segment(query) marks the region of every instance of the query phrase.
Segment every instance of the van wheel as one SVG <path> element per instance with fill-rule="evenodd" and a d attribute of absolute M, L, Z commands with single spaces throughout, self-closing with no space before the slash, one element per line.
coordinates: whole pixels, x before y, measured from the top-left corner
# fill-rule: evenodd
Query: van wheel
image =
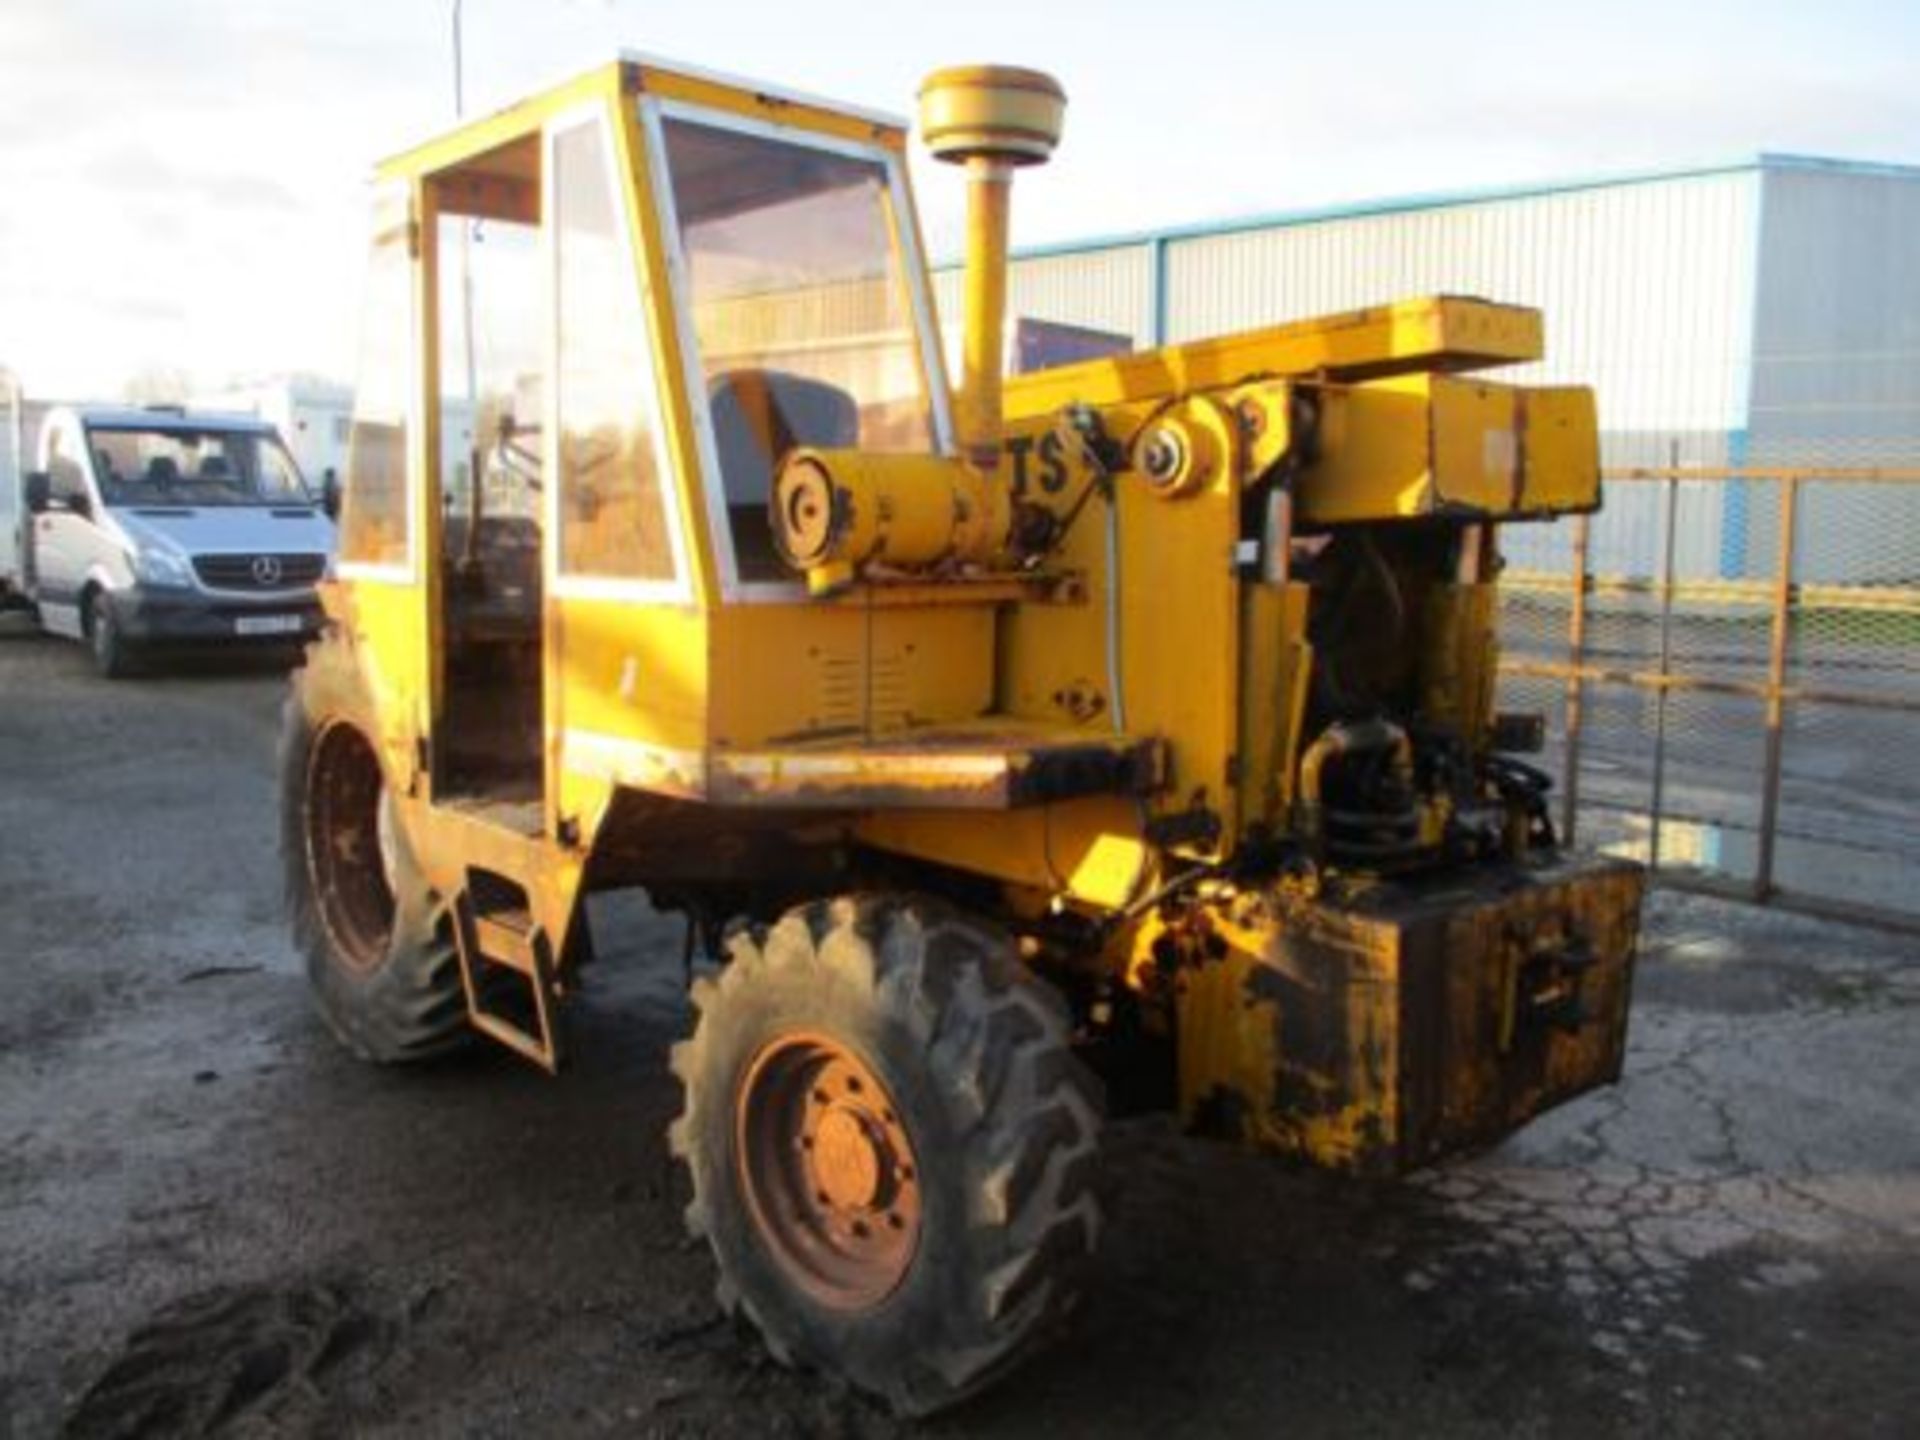
<path fill-rule="evenodd" d="M 135 672 L 133 648 L 122 634 L 105 591 L 97 589 L 91 592 L 87 609 L 87 631 L 90 648 L 97 671 L 106 679 L 121 679 Z"/>
<path fill-rule="evenodd" d="M 426 1059 L 460 1046 L 472 1038 L 454 945 L 450 904 L 429 886 L 396 819 L 372 736 L 377 733 L 374 708 L 351 651 L 330 634 L 313 643 L 305 667 L 295 672 L 283 716 L 280 774 L 285 901 L 296 944 L 304 956 L 317 1009 L 343 1045 L 362 1059 L 385 1063 Z"/>
<path fill-rule="evenodd" d="M 1092 1177 L 1102 1105 L 1098 1082 L 1069 1051 L 1065 1005 L 1018 961 L 1005 934 L 933 901 L 857 896 L 791 910 L 760 942 L 740 936 L 719 979 L 695 984 L 696 1030 L 671 1056 L 686 1098 L 669 1140 L 692 1174 L 688 1228 L 709 1242 L 719 1268 L 718 1301 L 753 1322 L 776 1359 L 830 1371 L 914 1416 L 950 1406 L 1002 1375 L 1049 1338 L 1072 1305 L 1102 1222 Z"/>

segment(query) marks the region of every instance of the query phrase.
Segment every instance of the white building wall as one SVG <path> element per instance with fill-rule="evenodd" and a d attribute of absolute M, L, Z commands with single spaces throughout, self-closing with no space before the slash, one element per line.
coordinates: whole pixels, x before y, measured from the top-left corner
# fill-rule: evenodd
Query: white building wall
<path fill-rule="evenodd" d="M 1015 258 L 1009 278 L 1009 319 L 1029 316 L 1132 335 L 1138 346 L 1206 337 L 1432 293 L 1468 294 L 1537 307 L 1546 315 L 1546 359 L 1498 375 L 1515 383 L 1580 383 L 1596 388 L 1606 460 L 1610 465 L 1715 464 L 1735 460 L 1748 419 L 1763 171 L 1752 165 L 1694 174 L 1271 221 L 1219 231 L 1178 232 Z M 1664 503 L 1655 486 L 1617 485 L 1592 533 L 1593 564 L 1610 572 L 1649 574 L 1661 555 Z M 1681 575 L 1724 574 L 1730 545 L 1720 491 L 1691 486 L 1680 498 L 1675 561 Z M 1531 568 L 1560 568 L 1570 561 L 1567 526 L 1522 526 L 1506 535 L 1512 562 Z M 934 278 L 949 349 L 957 344 L 962 275 L 950 265 Z"/>
<path fill-rule="evenodd" d="M 283 376 L 194 396 L 189 408 L 232 411 L 254 415 L 275 425 L 309 483 L 318 486 L 328 469 L 342 475 L 351 420 L 353 393 L 351 387 L 304 376 Z"/>
<path fill-rule="evenodd" d="M 1873 464 L 1912 463 L 1920 446 L 1920 179 L 1784 161 L 1766 171 L 1763 216 L 1763 257 L 1758 276 L 1749 441 L 1756 461 L 1795 463 L 1804 460 Z"/>
<path fill-rule="evenodd" d="M 1546 319 L 1546 360 L 1499 374 L 1518 383 L 1582 383 L 1597 391 L 1605 462 L 1613 466 L 1777 464 L 1920 465 L 1920 170 L 1772 157 L 1714 171 L 1249 223 L 1224 230 L 1147 235 L 1014 259 L 1008 318 L 1028 315 L 1132 335 L 1140 347 L 1245 330 L 1430 292 L 1466 293 L 1540 308 Z M 1806 489 L 1796 545 L 1802 578 L 1920 583 L 1920 487 L 1818 485 Z M 1675 530 L 1676 571 L 1684 578 L 1764 578 L 1774 571 L 1778 510 L 1771 486 L 1699 484 L 1680 487 Z M 1661 485 L 1616 481 L 1592 530 L 1592 564 L 1605 573 L 1651 576 L 1662 563 L 1666 503 Z M 1512 564 L 1561 570 L 1570 563 L 1570 525 L 1512 526 L 1503 538 Z M 961 275 L 949 266 L 935 280 L 951 346 L 957 347 Z"/>
<path fill-rule="evenodd" d="M 1743 170 L 1322 219 L 1171 242 L 1167 258 L 1167 327 L 1174 342 L 1433 293 L 1465 294 L 1540 308 L 1546 321 L 1546 359 L 1494 373 L 1515 383 L 1586 383 L 1596 390 L 1608 464 L 1723 463 L 1729 436 L 1744 424 L 1759 201 L 1758 171 Z M 1592 563 L 1604 571 L 1646 574 L 1661 553 L 1662 503 L 1654 487 L 1614 486 L 1592 533 Z M 1682 575 L 1719 575 L 1723 546 L 1718 495 L 1706 491 L 1682 496 L 1675 564 Z M 1558 569 L 1570 562 L 1566 526 L 1515 526 L 1502 537 L 1514 565 Z"/>
<path fill-rule="evenodd" d="M 1920 465 L 1920 182 L 1910 173 L 1782 159 L 1766 168 L 1746 456 L 1755 465 Z M 1920 486 L 1813 485 L 1803 490 L 1796 532 L 1797 568 L 1806 580 L 1920 582 Z M 1755 574 L 1771 573 L 1777 544 L 1777 505 L 1762 491 L 1733 514 L 1727 552 Z"/>
<path fill-rule="evenodd" d="M 1137 348 L 1151 346 L 1154 320 L 1152 266 L 1148 246 L 1123 244 L 1067 253 L 1017 258 L 1009 268 L 1008 319 L 1027 317 L 1131 336 Z M 946 266 L 934 275 L 935 299 L 952 374 L 959 374 L 959 338 L 963 330 L 963 274 L 959 266 Z"/>

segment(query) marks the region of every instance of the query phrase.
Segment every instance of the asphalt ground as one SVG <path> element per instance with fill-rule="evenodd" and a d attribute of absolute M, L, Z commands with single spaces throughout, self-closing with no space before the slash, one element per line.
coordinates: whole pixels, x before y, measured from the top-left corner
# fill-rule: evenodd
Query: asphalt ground
<path fill-rule="evenodd" d="M 408 1073 L 364 1067 L 338 1050 L 313 1014 L 279 914 L 272 769 L 281 675 L 210 667 L 114 685 L 95 679 L 82 649 L 0 626 L 0 1434 L 1003 1436 L 1115 1435 L 1911 1435 L 1920 1428 L 1920 947 L 1911 939 L 1668 895 L 1651 905 L 1625 1082 L 1550 1115 L 1491 1153 L 1388 1186 L 1347 1183 L 1183 1137 L 1158 1120 L 1113 1125 L 1105 1158 L 1111 1213 L 1096 1279 L 1064 1343 L 990 1394 L 939 1421 L 909 1427 L 819 1379 L 782 1371 L 715 1312 L 710 1259 L 680 1229 L 685 1190 L 663 1138 L 679 1100 L 665 1050 L 687 1025 L 678 978 L 679 930 L 628 895 L 595 902 L 596 965 L 575 1008 L 573 1067 L 557 1082 L 489 1051 Z"/>

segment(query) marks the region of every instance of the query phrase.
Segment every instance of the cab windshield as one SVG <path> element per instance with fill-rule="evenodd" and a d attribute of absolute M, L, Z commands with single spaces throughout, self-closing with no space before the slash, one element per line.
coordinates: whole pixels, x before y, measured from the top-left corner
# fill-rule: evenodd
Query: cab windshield
<path fill-rule="evenodd" d="M 276 436 L 258 431 L 170 426 L 127 426 L 92 423 L 86 429 L 103 500 L 109 506 L 173 506 L 216 507 L 312 504 L 312 500 L 292 460 Z"/>
<path fill-rule="evenodd" d="M 707 401 L 740 579 L 792 579 L 772 551 L 766 514 L 773 472 L 786 451 L 798 444 L 922 453 L 934 449 L 934 424 L 906 266 L 902 263 L 889 162 L 881 153 L 854 153 L 675 116 L 663 122 L 665 155 L 698 355 L 698 383 Z"/>

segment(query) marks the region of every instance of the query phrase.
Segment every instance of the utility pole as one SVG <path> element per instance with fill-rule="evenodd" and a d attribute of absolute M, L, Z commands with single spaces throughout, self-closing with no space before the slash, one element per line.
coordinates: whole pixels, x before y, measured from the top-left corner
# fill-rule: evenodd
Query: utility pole
<path fill-rule="evenodd" d="M 452 60 L 455 118 L 461 120 L 464 116 L 462 20 L 463 0 L 451 0 Z"/>

